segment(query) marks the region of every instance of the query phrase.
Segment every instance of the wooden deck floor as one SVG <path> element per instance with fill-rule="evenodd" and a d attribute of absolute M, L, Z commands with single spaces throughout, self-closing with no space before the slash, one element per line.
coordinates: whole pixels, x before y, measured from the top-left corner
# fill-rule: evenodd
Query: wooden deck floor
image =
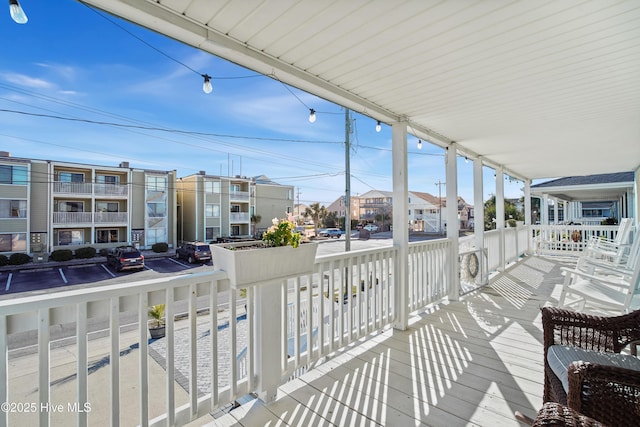
<path fill-rule="evenodd" d="M 541 406 L 543 371 L 540 307 L 546 304 L 555 305 L 562 281 L 560 266 L 571 264 L 569 260 L 538 257 L 528 257 L 492 279 L 490 285 L 464 297 L 461 301 L 435 307 L 428 312 L 413 317 L 406 331 L 388 330 L 335 355 L 328 361 L 295 380 L 281 386 L 276 402 L 268 404 L 253 400 L 216 419 L 201 419 L 192 425 L 226 426 L 230 425 L 261 426 L 291 425 L 296 426 L 354 425 L 409 426 L 519 426 L 513 414 L 517 410 L 533 416 Z"/>

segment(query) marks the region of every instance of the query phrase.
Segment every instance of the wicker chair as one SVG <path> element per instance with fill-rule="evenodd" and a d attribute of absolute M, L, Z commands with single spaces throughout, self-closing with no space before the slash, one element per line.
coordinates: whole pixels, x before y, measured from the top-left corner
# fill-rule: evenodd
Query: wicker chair
<path fill-rule="evenodd" d="M 517 419 L 524 424 L 536 427 L 607 427 L 607 426 L 565 406 L 557 403 L 547 402 L 543 406 L 538 413 L 535 419 L 530 418 L 516 412 Z"/>
<path fill-rule="evenodd" d="M 613 366 L 606 366 L 583 362 L 572 362 L 568 369 L 568 393 L 566 393 L 561 381 L 555 374 L 548 363 L 547 356 L 549 347 L 553 345 L 573 346 L 588 350 L 599 352 L 620 353 L 627 345 L 632 344 L 632 353 L 635 354 L 635 347 L 640 340 L 640 310 L 624 315 L 612 317 L 596 316 L 553 307 L 543 307 L 542 312 L 544 339 L 544 402 L 553 402 L 565 405 L 577 412 L 611 426 L 625 426 L 640 425 L 640 372 Z"/>

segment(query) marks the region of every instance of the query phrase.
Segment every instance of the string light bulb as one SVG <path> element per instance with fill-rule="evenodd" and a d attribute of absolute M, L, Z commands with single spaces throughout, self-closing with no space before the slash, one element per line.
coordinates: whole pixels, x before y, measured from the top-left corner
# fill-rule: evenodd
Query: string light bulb
<path fill-rule="evenodd" d="M 378 134 L 381 130 L 381 123 L 378 119 L 375 129 L 377 133 L 378 131 Z"/>
<path fill-rule="evenodd" d="M 417 147 L 420 151 L 422 148 L 422 141 L 423 140 L 419 139 L 417 145 Z"/>
<path fill-rule="evenodd" d="M 204 93 L 208 94 L 212 93 L 213 89 L 213 87 L 211 81 L 211 76 L 210 76 L 207 74 L 203 74 L 202 76 L 204 80 L 203 87 L 203 89 Z"/>
<path fill-rule="evenodd" d="M 310 123 L 315 123 L 316 119 L 316 113 L 314 109 L 310 109 L 310 112 L 309 119 L 308 119 Z"/>
<path fill-rule="evenodd" d="M 9 0 L 10 12 L 11 17 L 16 23 L 23 24 L 27 23 L 28 19 L 26 15 L 17 0 Z"/>

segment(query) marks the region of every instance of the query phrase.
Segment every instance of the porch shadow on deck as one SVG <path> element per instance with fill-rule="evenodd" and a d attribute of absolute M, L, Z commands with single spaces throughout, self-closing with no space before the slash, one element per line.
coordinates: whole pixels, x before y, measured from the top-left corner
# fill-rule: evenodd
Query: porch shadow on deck
<path fill-rule="evenodd" d="M 429 311 L 413 316 L 407 331 L 387 330 L 335 354 L 327 361 L 300 377 L 280 387 L 277 400 L 269 405 L 255 399 L 214 420 L 207 417 L 198 420 L 190 425 L 238 425 L 249 426 L 278 425 L 374 425 L 395 426 L 418 425 L 443 426 L 471 425 L 488 426 L 519 426 L 513 415 L 516 410 L 534 415 L 542 404 L 543 382 L 542 338 L 540 306 L 557 304 L 555 286 L 562 283 L 560 267 L 572 264 L 572 260 L 560 258 L 527 257 L 491 279 L 487 287 L 467 295 L 460 301 L 433 307 Z"/>

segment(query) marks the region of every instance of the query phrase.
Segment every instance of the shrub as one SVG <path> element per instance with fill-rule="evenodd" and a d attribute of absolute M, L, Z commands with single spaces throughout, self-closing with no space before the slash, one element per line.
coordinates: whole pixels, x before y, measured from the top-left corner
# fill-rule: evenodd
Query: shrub
<path fill-rule="evenodd" d="M 75 257 L 81 259 L 86 259 L 95 257 L 96 253 L 96 249 L 92 247 L 83 247 L 85 248 L 80 248 L 75 251 Z"/>
<path fill-rule="evenodd" d="M 613 217 L 609 217 L 601 221 L 601 225 L 617 225 L 618 223 L 617 219 Z"/>
<path fill-rule="evenodd" d="M 506 221 L 509 227 L 515 228 L 517 225 L 517 223 L 515 219 L 509 219 Z"/>
<path fill-rule="evenodd" d="M 109 251 L 109 249 L 107 248 L 101 248 L 99 252 L 99 255 L 103 257 L 106 257 L 108 255 Z"/>
<path fill-rule="evenodd" d="M 63 261 L 68 261 L 72 259 L 73 258 L 73 254 L 71 250 L 67 249 L 59 249 L 61 250 L 56 250 L 51 253 L 49 258 L 54 261 L 60 262 Z"/>
<path fill-rule="evenodd" d="M 13 265 L 20 265 L 25 264 L 31 261 L 31 259 L 28 254 L 22 253 L 13 253 L 9 258 L 8 264 Z"/>
<path fill-rule="evenodd" d="M 4 266 L 7 265 L 8 261 L 8 260 L 7 256 L 0 254 L 0 266 Z"/>
<path fill-rule="evenodd" d="M 166 243 L 156 243 L 152 245 L 152 251 L 156 253 L 160 253 L 167 252 L 168 250 L 168 244 Z"/>

